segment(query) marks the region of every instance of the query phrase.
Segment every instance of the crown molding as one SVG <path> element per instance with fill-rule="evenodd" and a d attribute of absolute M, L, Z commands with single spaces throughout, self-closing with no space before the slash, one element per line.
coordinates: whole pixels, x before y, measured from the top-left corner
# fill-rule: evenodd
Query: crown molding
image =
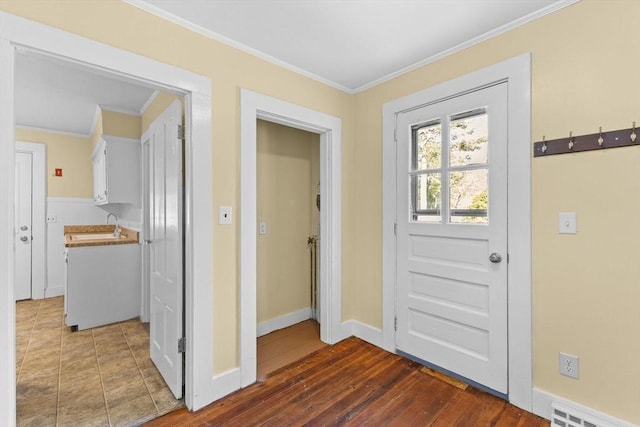
<path fill-rule="evenodd" d="M 502 26 L 424 59 L 355 88 L 350 88 L 285 62 L 263 52 L 240 43 L 173 14 L 142 0 L 122 0 L 126 3 L 197 33 L 242 51 L 329 86 L 349 94 L 356 94 L 403 75 L 492 38 L 579 2 L 580 0 L 562 0 L 513 21 Z"/>

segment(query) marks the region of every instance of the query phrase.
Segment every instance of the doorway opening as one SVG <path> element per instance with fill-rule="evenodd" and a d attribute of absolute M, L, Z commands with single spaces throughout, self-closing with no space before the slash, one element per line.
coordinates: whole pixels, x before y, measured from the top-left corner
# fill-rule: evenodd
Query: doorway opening
<path fill-rule="evenodd" d="M 257 359 L 256 341 L 257 331 L 257 247 L 256 231 L 259 227 L 257 209 L 257 119 L 306 131 L 319 135 L 319 168 L 321 199 L 321 209 L 319 214 L 320 234 L 318 284 L 318 314 L 320 326 L 320 337 L 323 342 L 332 344 L 349 336 L 348 328 L 343 325 L 341 317 L 341 221 L 342 183 L 341 172 L 342 132 L 340 119 L 287 102 L 242 89 L 241 94 L 241 130 L 240 247 L 240 386 L 244 387 L 256 381 Z"/>
<path fill-rule="evenodd" d="M 317 256 L 320 212 L 320 138 L 317 134 L 262 120 L 257 121 L 257 218 L 258 222 L 257 243 L 257 374 L 259 378 L 322 347 L 317 311 L 317 277 L 318 261 Z"/>
<path fill-rule="evenodd" d="M 16 293 L 15 299 L 26 298 L 42 298 L 44 294 L 46 274 L 46 231 L 45 220 L 46 208 L 45 204 L 46 188 L 46 147 L 42 144 L 37 144 L 25 142 L 16 142 L 15 152 L 17 156 L 28 156 L 27 170 L 21 170 L 16 163 L 16 215 L 14 227 L 16 231 L 16 264 L 21 266 L 16 272 L 14 288 Z M 29 206 L 30 214 L 25 219 L 23 210 L 25 201 L 25 194 L 28 194 L 26 202 Z M 21 195 L 17 192 L 23 180 L 28 180 L 31 184 L 24 188 L 24 182 L 22 183 L 23 189 Z"/>
<path fill-rule="evenodd" d="M 180 306 L 177 332 L 183 337 L 183 303 L 182 172 L 166 173 L 172 169 L 183 169 L 182 142 L 176 129 L 172 139 L 146 138 L 147 145 L 173 144 L 181 146 L 174 162 L 165 161 L 167 147 L 157 148 L 156 162 L 164 165 L 154 169 L 164 188 L 140 185 L 144 165 L 140 157 L 142 136 L 157 127 L 168 127 L 161 111 L 177 96 L 149 87 L 59 59 L 24 49 L 16 53 L 16 136 L 34 142 L 16 144 L 16 301 L 16 391 L 18 424 L 84 422 L 91 424 L 114 423 L 136 423 L 183 406 L 182 393 L 182 356 L 171 339 L 172 354 L 179 362 L 179 372 L 172 378 L 160 369 L 166 357 L 150 355 L 150 343 L 158 344 L 159 339 L 151 339 L 163 319 L 150 317 L 148 286 L 140 280 L 140 271 L 148 271 L 151 265 L 141 262 L 160 244 L 163 254 L 171 255 L 161 264 L 177 272 L 179 295 L 171 295 Z M 113 225 L 126 236 L 133 229 L 144 243 L 157 239 L 157 245 L 130 243 L 124 245 L 64 247 L 66 227 L 104 227 L 110 217 L 116 218 Z M 169 229 L 181 231 L 173 246 L 150 225 L 164 218 L 149 214 L 148 200 L 176 221 Z M 46 263 L 32 263 L 32 246 L 46 241 Z M 40 154 L 33 147 L 45 147 L 52 163 L 37 162 Z M 37 204 L 39 178 L 43 178 L 42 209 Z M 182 126 L 182 113 L 177 111 L 174 127 Z M 172 205 L 177 215 L 162 202 L 180 200 Z M 40 235 L 38 225 L 45 223 L 46 236 Z M 122 259 L 112 267 L 105 267 L 114 258 Z M 73 112 L 68 119 L 60 110 Z M 79 377 L 85 389 L 76 384 Z"/>
<path fill-rule="evenodd" d="M 103 73 L 185 96 L 185 210 L 187 219 L 185 228 L 186 340 L 185 364 L 187 374 L 185 380 L 185 401 L 189 409 L 196 410 L 213 401 L 212 383 L 195 379 L 212 378 L 212 319 L 210 305 L 212 290 L 210 263 L 212 258 L 210 217 L 212 213 L 211 198 L 211 160 L 194 162 L 194 159 L 211 159 L 211 121 L 196 120 L 192 117 L 210 117 L 211 105 L 211 85 L 208 79 L 185 70 L 11 15 L 0 13 L 0 64 L 0 94 L 0 149 L 1 175 L 0 194 L 3 199 L 12 200 L 15 195 L 14 180 L 15 160 L 14 155 L 15 141 L 14 68 L 16 52 L 29 48 L 45 55 L 89 67 L 98 73 Z M 12 245 L 4 245 L 0 251 L 1 290 L 0 301 L 0 376 L 6 380 L 0 392 L 0 424 L 11 425 L 15 424 L 16 408 L 15 300 L 13 285 L 15 255 Z M 0 211 L 0 235 L 3 241 L 11 242 L 14 234 L 14 217 L 13 206 L 5 206 Z"/>

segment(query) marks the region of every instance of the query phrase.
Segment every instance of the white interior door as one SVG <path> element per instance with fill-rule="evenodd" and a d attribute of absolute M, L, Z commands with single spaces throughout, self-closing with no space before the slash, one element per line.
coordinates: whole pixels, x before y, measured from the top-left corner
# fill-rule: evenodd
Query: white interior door
<path fill-rule="evenodd" d="M 14 291 L 16 300 L 30 299 L 32 294 L 32 177 L 33 162 L 32 161 L 32 153 L 16 151 L 15 180 L 16 189 L 15 196 L 15 274 Z"/>
<path fill-rule="evenodd" d="M 499 392 L 508 393 L 507 335 L 507 84 L 500 84 L 399 114 L 397 120 L 397 243 L 396 310 L 397 321 L 396 344 L 398 349 Z"/>
<path fill-rule="evenodd" d="M 178 342 L 183 336 L 183 230 L 182 226 L 183 204 L 182 140 L 178 133 L 178 129 L 182 121 L 181 104 L 177 99 L 153 122 L 142 143 L 148 143 L 149 150 L 149 216 L 150 242 L 149 265 L 150 287 L 150 356 L 176 398 L 182 397 L 183 375 L 183 355 L 178 346 Z"/>

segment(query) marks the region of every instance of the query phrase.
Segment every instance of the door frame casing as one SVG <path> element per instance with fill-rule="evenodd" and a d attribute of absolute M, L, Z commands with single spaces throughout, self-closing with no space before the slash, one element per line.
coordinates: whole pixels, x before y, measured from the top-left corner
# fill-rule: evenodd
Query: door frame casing
<path fill-rule="evenodd" d="M 396 304 L 395 298 L 396 282 L 396 237 L 394 231 L 396 220 L 396 145 L 394 138 L 397 114 L 466 93 L 504 80 L 508 85 L 508 199 L 507 242 L 509 259 L 508 270 L 508 351 L 509 402 L 528 411 L 532 410 L 532 376 L 531 231 L 531 87 L 530 53 L 526 53 L 499 63 L 383 104 L 383 219 L 382 224 L 383 252 L 382 256 L 383 278 L 383 347 L 390 352 L 396 352 L 394 323 Z"/>
<path fill-rule="evenodd" d="M 213 374 L 213 319 L 211 308 L 213 295 L 211 262 L 213 258 L 212 237 L 212 174 L 211 83 L 210 79 L 187 70 L 0 11 L 0 200 L 13 200 L 15 163 L 14 154 L 15 131 L 14 94 L 14 57 L 16 49 L 29 49 L 97 69 L 114 76 L 131 80 L 159 89 L 185 96 L 185 240 L 185 327 L 186 331 L 185 382 L 185 399 L 188 409 L 197 410 L 214 400 Z M 0 379 L 0 425 L 12 426 L 16 423 L 15 342 L 15 305 L 12 286 L 14 274 L 13 231 L 13 204 L 1 204 L 0 210 L 0 302 Z"/>
<path fill-rule="evenodd" d="M 41 299 L 46 297 L 46 290 L 48 286 L 47 279 L 47 256 L 46 243 L 47 245 L 46 208 L 47 185 L 46 176 L 46 145 L 42 143 L 20 141 L 16 141 L 15 151 L 28 152 L 32 154 L 32 227 L 31 234 L 33 238 L 32 243 L 31 272 L 32 272 L 31 291 L 31 299 Z"/>
<path fill-rule="evenodd" d="M 342 287 L 341 283 L 342 181 L 341 175 L 342 129 L 341 119 L 242 88 L 240 92 L 241 106 L 240 245 L 240 380 L 242 388 L 256 381 L 257 294 L 257 154 L 256 150 L 257 118 L 321 135 L 320 136 L 320 185 L 322 196 L 322 207 L 320 214 L 319 285 L 318 289 L 320 310 L 321 340 L 332 345 L 349 335 L 348 329 L 341 321 L 341 301 Z"/>

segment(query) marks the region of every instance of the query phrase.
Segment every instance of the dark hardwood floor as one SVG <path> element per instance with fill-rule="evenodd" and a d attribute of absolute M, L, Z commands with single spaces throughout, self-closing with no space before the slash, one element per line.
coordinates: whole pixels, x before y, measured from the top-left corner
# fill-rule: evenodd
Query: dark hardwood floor
<path fill-rule="evenodd" d="M 192 414 L 185 409 L 172 412 L 145 425 L 158 427 L 173 426 L 341 426 L 345 425 L 404 426 L 549 426 L 548 421 L 513 406 L 498 398 L 454 381 L 447 382 L 429 373 L 423 366 L 397 355 L 391 354 L 356 338 L 350 338 L 335 345 L 323 348 L 266 376 L 264 380 L 232 394 Z"/>

